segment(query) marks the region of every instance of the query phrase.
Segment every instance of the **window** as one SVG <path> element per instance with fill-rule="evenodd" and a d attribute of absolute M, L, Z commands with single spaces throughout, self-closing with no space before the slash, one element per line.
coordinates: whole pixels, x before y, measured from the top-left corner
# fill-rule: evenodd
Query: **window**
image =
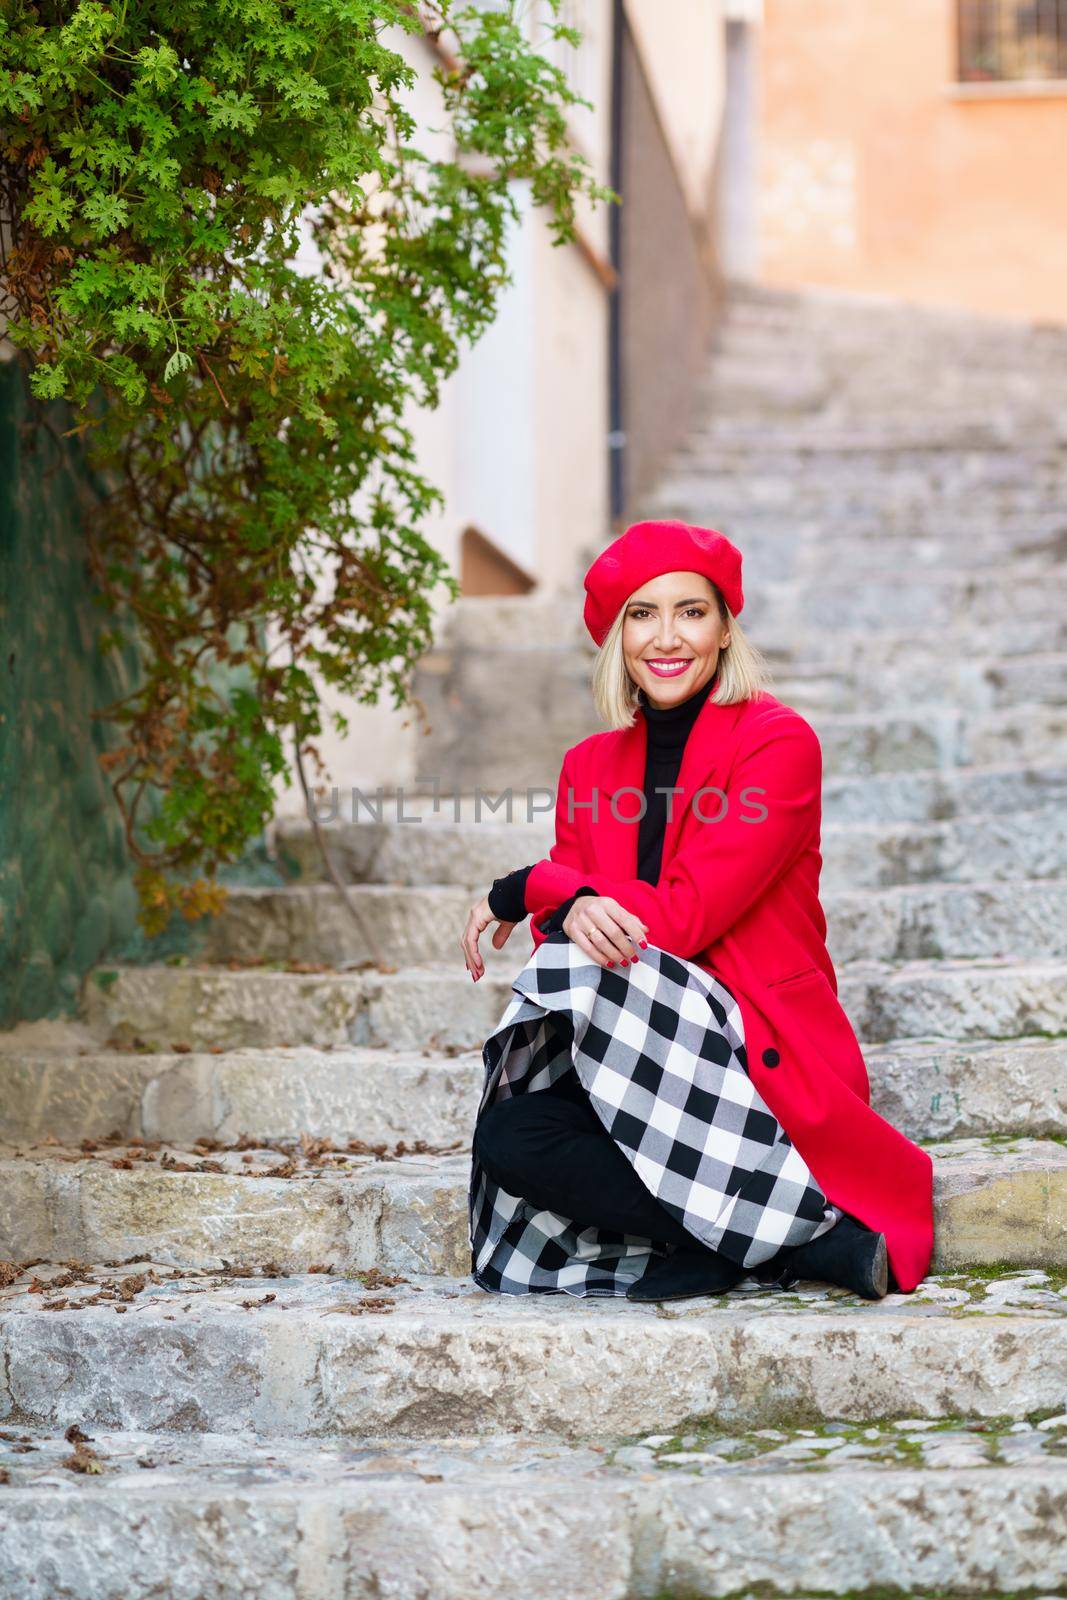
<path fill-rule="evenodd" d="M 1054 79 L 1067 77 L 1067 0 L 958 0 L 958 77 L 961 82 Z"/>

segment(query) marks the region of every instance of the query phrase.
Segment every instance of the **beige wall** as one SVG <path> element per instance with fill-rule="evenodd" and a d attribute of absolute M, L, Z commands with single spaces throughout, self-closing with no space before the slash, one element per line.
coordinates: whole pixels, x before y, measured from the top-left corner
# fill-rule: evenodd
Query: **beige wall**
<path fill-rule="evenodd" d="M 626 0 L 625 9 L 655 104 L 669 142 L 692 215 L 702 217 L 707 213 L 718 134 L 723 108 L 724 76 L 723 4 L 717 0 L 637 0 Z"/>
<path fill-rule="evenodd" d="M 954 304 L 981 312 L 1067 320 L 1067 82 L 1053 92 L 985 91 L 963 97 L 953 91 L 955 55 L 954 7 L 949 0 L 895 0 L 893 5 L 856 4 L 856 0 L 766 0 L 761 44 L 758 205 L 760 278 L 781 285 L 811 283 L 890 293 L 930 303 Z"/>

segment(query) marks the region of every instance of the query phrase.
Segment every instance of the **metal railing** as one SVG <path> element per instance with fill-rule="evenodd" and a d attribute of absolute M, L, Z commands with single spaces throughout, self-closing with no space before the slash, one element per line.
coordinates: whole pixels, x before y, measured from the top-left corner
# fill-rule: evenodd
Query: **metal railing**
<path fill-rule="evenodd" d="M 1067 78 L 1067 0 L 957 0 L 958 78 L 963 82 Z"/>

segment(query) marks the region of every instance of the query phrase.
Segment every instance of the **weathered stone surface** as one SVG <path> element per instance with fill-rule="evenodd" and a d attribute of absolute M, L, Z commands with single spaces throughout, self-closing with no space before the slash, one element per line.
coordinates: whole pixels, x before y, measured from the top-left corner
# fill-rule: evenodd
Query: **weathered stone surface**
<path fill-rule="evenodd" d="M 1032 795 L 1029 809 L 1016 809 L 1008 815 L 964 815 L 942 821 L 917 818 L 905 821 L 824 823 L 821 836 L 823 894 L 915 882 L 971 882 L 1052 877 L 1067 872 L 1067 810 L 1054 787 L 1047 805 L 1040 806 L 1040 793 Z M 335 823 L 326 829 L 332 855 L 348 882 L 399 886 L 444 885 L 475 886 L 484 894 L 495 877 L 547 856 L 553 840 L 552 827 L 499 822 L 397 821 L 395 800 L 382 822 Z M 278 849 L 310 884 L 324 875 L 308 823 L 290 822 L 279 828 Z M 880 779 L 856 779 L 856 783 L 882 784 Z"/>
<path fill-rule="evenodd" d="M 302 1044 L 314 1048 L 337 1048 L 355 1044 L 404 1049 L 478 1049 L 503 1015 L 511 990 L 511 979 L 487 968 L 485 976 L 474 983 L 459 955 L 449 968 L 412 968 L 397 972 L 370 970 L 348 973 L 303 974 L 252 968 L 242 971 L 189 967 L 104 968 L 89 976 L 84 991 L 86 1016 L 102 1037 L 124 1045 L 139 1041 L 169 1049 L 179 1044 L 202 1050 Z M 519 971 L 525 957 L 515 953 L 513 971 Z"/>
<path fill-rule="evenodd" d="M 148 1254 L 175 1266 L 214 1267 L 227 1259 L 300 1271 L 313 1262 L 334 1262 L 340 1270 L 371 1266 L 466 1276 L 470 1260 L 467 1207 L 470 1156 L 468 1147 L 455 1154 L 404 1157 L 395 1161 L 348 1155 L 345 1166 L 305 1164 L 291 1176 L 269 1176 L 286 1162 L 281 1152 L 210 1152 L 210 1161 L 228 1171 L 180 1171 L 135 1158 L 130 1169 L 113 1166 L 121 1146 L 83 1160 L 63 1160 L 58 1150 L 0 1158 L 0 1257 L 105 1260 Z M 935 1171 L 935 1270 L 1003 1261 L 1023 1266 L 1067 1266 L 1067 1147 L 1057 1142 L 1021 1139 L 999 1141 L 961 1140 L 931 1147 Z M 161 1151 L 158 1155 L 196 1167 L 204 1164 L 205 1152 Z"/>
<path fill-rule="evenodd" d="M 984 766 L 1010 762 L 1022 766 L 1063 759 L 1067 751 L 1067 709 L 1059 706 L 1034 706 L 970 715 L 952 707 L 931 706 L 920 714 L 887 710 L 877 714 L 820 712 L 811 719 L 820 739 L 827 768 L 832 772 L 861 774 L 958 766 Z"/>
<path fill-rule="evenodd" d="M 100 1052 L 82 1055 L 59 1050 L 53 1053 L 39 1053 L 31 1049 L 24 1054 L 14 1050 L 0 1053 L 0 1142 L 37 1139 L 52 1134 L 57 1138 L 74 1140 L 103 1134 L 113 1129 L 130 1134 L 141 1132 L 140 1100 L 150 1083 L 169 1064 L 180 1065 L 191 1058 Z"/>
<path fill-rule="evenodd" d="M 345 1176 L 307 1166 L 294 1177 L 257 1176 L 286 1165 L 280 1153 L 253 1151 L 253 1164 L 242 1170 L 242 1153 L 210 1157 L 229 1172 L 167 1170 L 154 1163 L 137 1161 L 128 1171 L 111 1165 L 124 1154 L 119 1146 L 97 1159 L 15 1158 L 0 1160 L 0 1259 L 111 1260 L 147 1255 L 173 1266 L 218 1267 L 228 1260 L 259 1266 L 271 1262 L 288 1271 L 305 1271 L 312 1263 L 331 1263 L 339 1270 L 381 1267 L 435 1273 L 466 1273 L 470 1258 L 465 1199 L 470 1154 L 388 1161 L 352 1156 Z M 191 1166 L 204 1165 L 204 1152 L 176 1151 L 173 1158 Z"/>
<path fill-rule="evenodd" d="M 922 883 L 990 885 L 1009 882 L 1026 892 L 1028 879 L 1053 878 L 1067 874 L 1067 808 L 1058 802 L 1007 815 L 961 816 L 941 822 L 841 823 L 823 826 L 821 890 L 835 908 L 835 921 L 840 924 L 839 892 Z"/>
<path fill-rule="evenodd" d="M 1067 1039 L 1022 1038 L 964 1043 L 934 1039 L 902 1040 L 864 1048 L 873 1105 L 883 1116 L 913 1139 L 924 1140 L 995 1134 L 1067 1135 Z"/>
<path fill-rule="evenodd" d="M 208 929 L 202 957 L 213 962 L 236 960 L 294 961 L 340 965 L 381 959 L 400 966 L 442 961 L 453 955 L 460 970 L 464 969 L 461 941 L 471 907 L 488 891 L 492 883 L 479 874 L 473 888 L 433 884 L 411 887 L 370 884 L 354 884 L 347 893 L 361 920 L 358 925 L 332 885 L 298 885 L 281 889 L 238 889 L 228 896 L 225 907 Z M 487 970 L 510 974 L 523 959 L 531 942 L 527 923 L 518 926 L 501 950 L 484 935 L 479 946 Z"/>
<path fill-rule="evenodd" d="M 158 1596 L 261 1594 L 269 1600 L 331 1600 L 338 1596 L 502 1600 L 527 1592 L 552 1600 L 619 1600 L 654 1593 L 782 1592 L 783 1580 L 824 1593 L 828 1569 L 836 1590 L 902 1586 L 901 1592 L 959 1593 L 994 1584 L 1001 1593 L 1058 1588 L 1064 1567 L 1057 1525 L 1067 1511 L 1067 1459 L 1034 1427 L 1022 1435 L 942 1430 L 901 1434 L 883 1423 L 860 1447 L 845 1433 L 793 1432 L 776 1441 L 740 1434 L 730 1457 L 695 1449 L 614 1449 L 521 1436 L 434 1444 L 397 1439 L 290 1441 L 281 1460 L 275 1442 L 232 1436 L 93 1432 L 102 1472 L 89 1483 L 59 1465 L 71 1447 L 54 1435 L 34 1435 L 32 1454 L 0 1453 L 10 1472 L 0 1553 L 10 1600 L 36 1600 L 44 1581 L 53 1600 L 154 1600 Z M 938 1441 L 973 1441 L 973 1462 L 962 1468 L 924 1461 Z M 993 1465 L 993 1448 L 1003 1438 L 1037 1445 L 1031 1459 Z M 931 1521 L 944 1530 L 938 1541 L 928 1539 Z M 498 1516 L 505 1500 L 517 1514 Z"/>
<path fill-rule="evenodd" d="M 943 960 L 997 959 L 1009 952 L 1015 961 L 1067 958 L 1067 880 L 970 884 L 922 884 L 883 889 L 827 894 L 822 898 L 828 921 L 828 946 L 835 964 L 859 961 L 903 962 L 924 959 Z"/>
<path fill-rule="evenodd" d="M 383 1291 L 333 1277 L 164 1280 L 150 1285 L 119 1315 L 112 1303 L 48 1311 L 49 1295 L 27 1294 L 28 1276 L 0 1294 L 0 1424 L 9 1429 L 36 1426 L 255 1433 L 273 1437 L 390 1434 L 427 1439 L 537 1432 L 573 1439 L 688 1429 L 699 1421 L 730 1431 L 871 1418 L 931 1418 L 1061 1413 L 1067 1345 L 1067 1299 L 1039 1273 L 1022 1273 L 991 1281 L 931 1278 L 912 1293 L 867 1303 L 836 1290 L 764 1291 L 752 1280 L 725 1296 L 657 1306 L 596 1297 L 487 1295 L 471 1283 L 416 1277 Z"/>
<path fill-rule="evenodd" d="M 964 1139 L 930 1147 L 937 1166 L 935 1190 L 935 1222 L 937 1266 L 941 1271 L 965 1264 L 1017 1261 L 1035 1265 L 1046 1261 L 1067 1266 L 1067 1146 L 1047 1141 L 1005 1140 L 991 1146 L 988 1141 Z"/>
<path fill-rule="evenodd" d="M 116 1129 L 123 1135 L 190 1143 L 202 1137 L 230 1141 L 245 1133 L 273 1140 L 301 1133 L 338 1140 L 361 1139 L 371 1143 L 418 1139 L 441 1145 L 462 1137 L 471 1127 L 484 1072 L 480 1049 L 451 1056 L 355 1047 L 336 1050 L 304 1048 L 177 1054 L 172 1053 L 94 1052 L 84 1055 L 0 1054 L 0 1144 L 39 1140 L 50 1135 L 64 1142 L 103 1136 Z"/>
<path fill-rule="evenodd" d="M 189 1144 L 202 1137 L 228 1142 L 243 1134 L 262 1139 L 291 1138 L 297 1131 L 342 1142 L 355 1137 L 371 1143 L 419 1139 L 439 1145 L 469 1137 L 485 1075 L 480 1048 L 448 1056 L 376 1048 L 286 1049 L 180 1054 L 0 1055 L 0 1143 L 47 1138 L 74 1142 L 111 1133 Z M 960 1042 L 936 1039 L 904 1040 L 864 1047 L 874 1107 L 910 1137 L 921 1140 L 992 1134 L 1067 1135 L 1067 1038 Z"/>
<path fill-rule="evenodd" d="M 874 824 L 878 823 L 996 816 L 1010 824 L 1018 812 L 1049 808 L 1061 809 L 1067 797 L 1067 765 L 1044 762 L 1027 767 L 952 769 L 940 771 L 838 775 L 826 773 L 823 788 L 823 827 L 844 823 Z"/>
<path fill-rule="evenodd" d="M 352 885 L 348 895 L 359 912 L 364 932 L 353 920 L 332 885 L 307 884 L 281 889 L 234 890 L 210 930 L 203 954 L 204 961 L 257 960 L 327 963 L 337 966 L 371 960 L 370 938 L 400 967 L 439 962 L 455 947 L 458 966 L 463 967 L 459 945 L 469 908 L 486 889 L 468 891 L 460 887 Z M 993 958 L 1010 950 L 1016 960 L 1067 957 L 1067 879 L 974 884 L 935 883 L 823 893 L 830 951 L 835 961 Z M 500 950 L 487 937 L 480 942 L 487 971 L 510 978 L 529 954 L 529 924 L 519 924 Z"/>
<path fill-rule="evenodd" d="M 207 967 L 101 968 L 85 982 L 86 1014 L 99 1035 L 113 1043 L 234 1049 L 302 1043 L 315 1048 L 369 1045 L 404 1050 L 479 1050 L 500 1021 L 511 994 L 511 982 L 531 953 L 515 949 L 511 970 L 489 969 L 475 984 L 463 965 L 411 967 L 397 971 L 308 974 L 250 968 L 241 972 Z M 866 960 L 841 966 L 839 996 L 859 1037 L 872 1043 L 933 1035 L 960 1040 L 1067 1034 L 1067 960 L 987 961 L 913 961 L 896 965 Z"/>
<path fill-rule="evenodd" d="M 873 1043 L 935 1035 L 960 1041 L 991 1037 L 1060 1036 L 1067 1034 L 1067 964 L 1055 960 L 1018 962 L 991 959 L 970 961 L 912 961 L 893 966 L 863 961 L 839 970 L 839 997 L 859 1037 Z"/>

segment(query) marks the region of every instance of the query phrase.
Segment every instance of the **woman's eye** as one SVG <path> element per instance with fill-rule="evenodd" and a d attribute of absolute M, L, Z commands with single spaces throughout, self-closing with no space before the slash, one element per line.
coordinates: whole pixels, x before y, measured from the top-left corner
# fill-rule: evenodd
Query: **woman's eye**
<path fill-rule="evenodd" d="M 699 619 L 705 616 L 701 608 L 689 608 L 684 614 L 687 616 L 693 616 Z M 650 614 L 646 609 L 642 608 L 635 611 L 630 614 L 632 619 L 637 620 L 642 618 Z"/>

